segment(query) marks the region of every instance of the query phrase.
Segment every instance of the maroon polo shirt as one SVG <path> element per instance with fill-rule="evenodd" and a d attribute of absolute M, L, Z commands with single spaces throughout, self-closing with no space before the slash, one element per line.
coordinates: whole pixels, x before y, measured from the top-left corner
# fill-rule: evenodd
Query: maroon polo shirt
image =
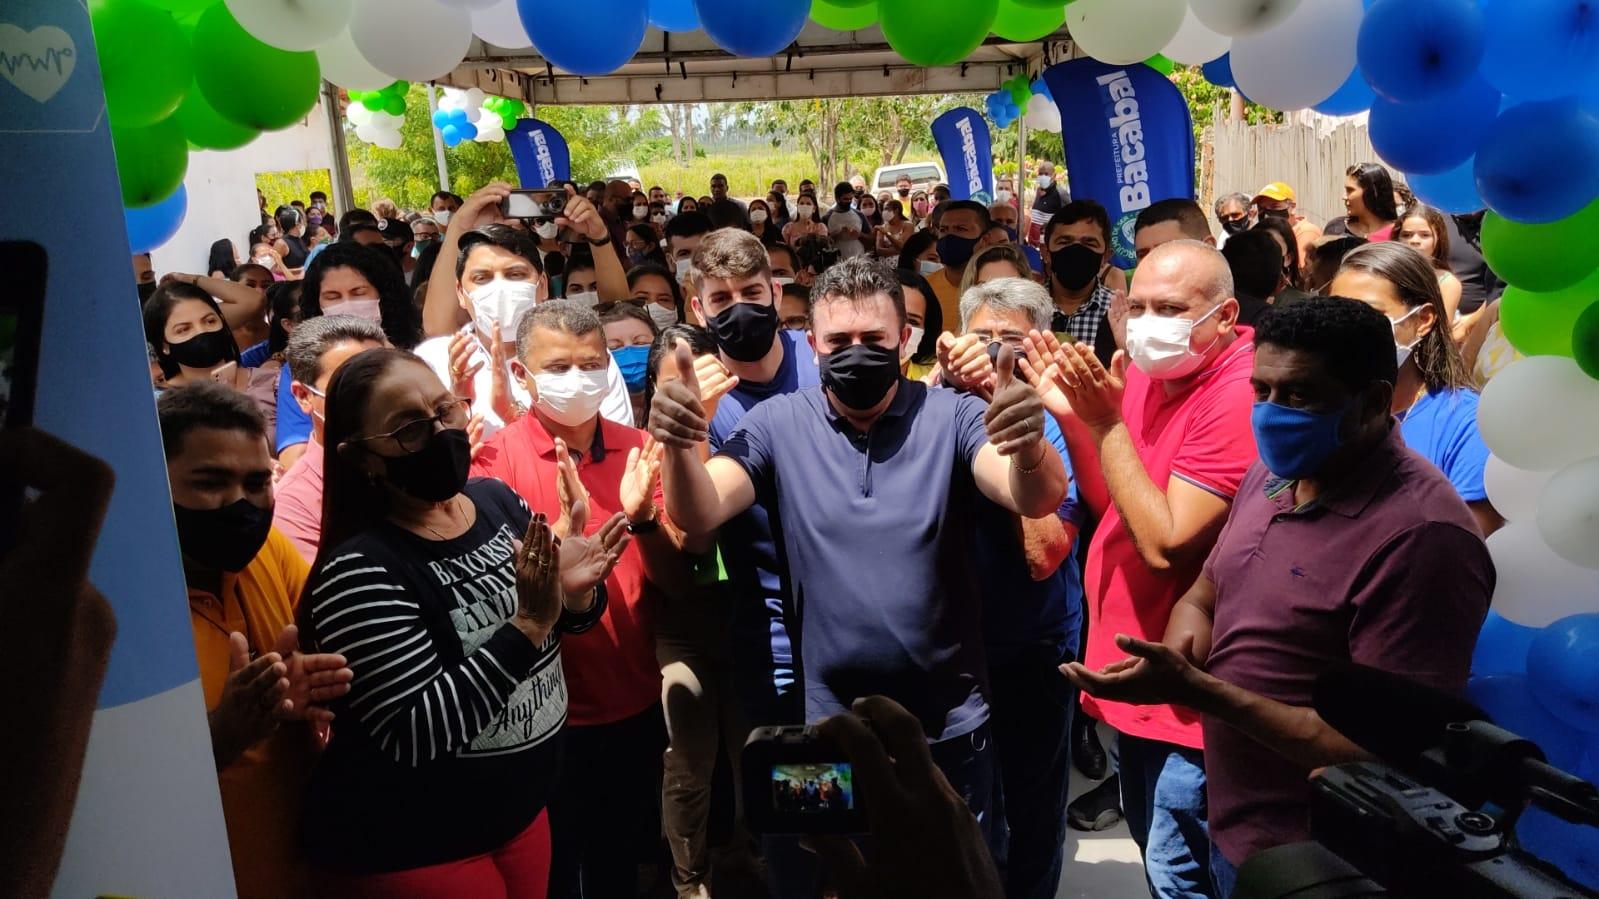
<path fill-rule="evenodd" d="M 1405 444 L 1395 426 L 1384 441 L 1354 469 L 1349 481 L 1296 510 L 1291 483 L 1274 478 L 1258 461 L 1244 478 L 1225 526 L 1202 572 L 1217 589 L 1212 648 L 1206 670 L 1220 679 L 1283 703 L 1309 707 L 1315 678 L 1333 662 L 1350 661 L 1406 676 L 1438 689 L 1463 691 L 1476 638 L 1496 580 L 1492 562 L 1471 514 L 1447 478 Z M 1309 773 L 1220 721 L 1205 716 L 1203 724 L 1211 836 L 1228 860 L 1237 866 L 1262 849 L 1308 839 Z"/>

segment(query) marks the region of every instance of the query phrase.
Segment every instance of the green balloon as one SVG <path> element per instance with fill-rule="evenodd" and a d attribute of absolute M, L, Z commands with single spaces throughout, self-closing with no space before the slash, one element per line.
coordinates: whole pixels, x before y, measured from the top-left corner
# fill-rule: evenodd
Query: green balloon
<path fill-rule="evenodd" d="M 1000 0 L 996 16 L 991 31 L 999 37 L 1018 42 L 1030 42 L 1039 40 L 1057 30 L 1064 23 L 1064 5 L 1059 3 L 1040 8 L 1031 6 L 1015 0 Z"/>
<path fill-rule="evenodd" d="M 514 129 L 518 120 L 516 114 L 503 114 L 500 119 L 502 130 L 509 132 Z"/>
<path fill-rule="evenodd" d="M 906 60 L 916 65 L 928 67 L 951 65 L 960 62 L 980 46 L 991 28 L 997 14 L 998 0 L 879 0 L 879 12 L 883 33 L 890 46 Z"/>
<path fill-rule="evenodd" d="M 283 129 L 305 117 L 317 103 L 321 80 L 315 52 L 289 52 L 273 48 L 251 36 L 238 24 L 224 4 L 218 3 L 204 12 L 196 26 L 194 38 L 195 79 L 204 96 L 220 115 L 236 123 L 262 130 Z"/>
<path fill-rule="evenodd" d="M 1508 283 L 1533 291 L 1548 292 L 1566 287 L 1584 279 L 1599 266 L 1599 200 L 1566 218 L 1544 224 L 1528 224 L 1513 222 L 1490 210 L 1485 214 L 1481 235 L 1482 252 L 1493 271 Z"/>
<path fill-rule="evenodd" d="M 240 148 L 253 140 L 260 134 L 259 130 L 238 124 L 223 117 L 206 101 L 202 93 L 197 88 L 190 90 L 174 115 L 181 126 L 190 145 L 199 149 L 226 150 Z"/>
<path fill-rule="evenodd" d="M 847 8 L 876 7 L 877 3 L 876 0 L 825 0 L 831 5 L 836 7 Z M 812 1 L 814 6 L 815 0 Z"/>
<path fill-rule="evenodd" d="M 1517 350 L 1526 355 L 1550 355 L 1573 356 L 1573 332 L 1578 320 L 1599 298 L 1599 272 L 1581 281 L 1556 291 L 1536 293 L 1516 285 L 1507 286 L 1500 300 L 1500 321 L 1505 336 Z"/>
<path fill-rule="evenodd" d="M 168 11 L 180 17 L 196 14 L 203 11 L 221 0 L 145 0 L 151 5 Z"/>
<path fill-rule="evenodd" d="M 1162 54 L 1157 54 L 1144 61 L 1144 64 L 1160 72 L 1164 75 L 1170 76 L 1175 70 L 1175 62 Z"/>
<path fill-rule="evenodd" d="M 869 27 L 878 21 L 878 11 L 876 3 L 868 3 L 861 5 L 832 2 L 832 0 L 812 0 L 810 18 L 818 24 L 835 31 L 853 31 Z"/>
<path fill-rule="evenodd" d="M 1013 0 L 1020 6 L 1038 9 L 1047 8 L 1061 9 L 1065 5 L 1069 5 L 1070 0 L 1038 0 Z"/>
<path fill-rule="evenodd" d="M 386 113 L 392 116 L 403 116 L 406 110 L 406 102 L 403 96 L 391 96 L 387 97 L 383 104 L 383 108 Z"/>
<path fill-rule="evenodd" d="M 189 40 L 171 13 L 137 0 L 97 0 L 90 10 L 109 119 L 119 127 L 133 128 L 151 125 L 171 115 L 183 99 L 193 80 Z"/>
<path fill-rule="evenodd" d="M 188 161 L 188 144 L 182 127 L 174 116 L 153 125 L 137 128 L 123 128 L 113 125 L 111 131 L 124 207 L 134 208 L 152 205 L 166 199 L 182 184 Z"/>
<path fill-rule="evenodd" d="M 1577 319 L 1572 335 L 1572 346 L 1574 359 L 1589 377 L 1599 380 L 1599 303 L 1589 306 Z"/>

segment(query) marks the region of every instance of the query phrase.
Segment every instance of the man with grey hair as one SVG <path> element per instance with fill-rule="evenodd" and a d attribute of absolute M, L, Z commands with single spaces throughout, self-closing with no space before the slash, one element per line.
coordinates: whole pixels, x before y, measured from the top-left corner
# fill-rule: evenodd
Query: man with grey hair
<path fill-rule="evenodd" d="M 658 452 L 642 431 L 610 420 L 601 415 L 611 362 L 598 315 L 577 301 L 555 300 L 535 305 L 520 318 L 511 375 L 527 389 L 532 408 L 487 441 L 474 460 L 471 473 L 504 481 L 567 542 L 624 526 L 632 535 L 604 582 L 608 605 L 598 628 L 562 638 L 561 655 L 569 696 L 564 771 L 549 805 L 552 846 L 552 895 L 576 894 L 579 882 L 587 895 L 631 895 L 640 864 L 653 863 L 660 825 L 661 764 L 667 738 L 662 710 L 660 669 L 655 656 L 653 624 L 665 591 L 679 589 L 686 583 L 677 544 L 658 519 L 657 492 Z M 615 821 L 629 822 L 624 833 L 615 828 Z"/>
<path fill-rule="evenodd" d="M 1225 195 L 1216 200 L 1214 206 L 1214 213 L 1224 232 L 1218 242 L 1218 247 L 1225 244 L 1226 239 L 1249 229 L 1253 222 L 1250 197 L 1242 193 L 1234 192 Z"/>
<path fill-rule="evenodd" d="M 1077 660 L 1082 620 L 1082 580 L 1073 549 L 1084 514 L 1073 483 L 1066 499 L 1053 514 L 1035 518 L 1020 517 L 985 498 L 976 504 L 973 553 L 982 576 L 983 630 L 990 685 L 990 723 L 995 736 L 1009 842 L 1005 874 L 1007 896 L 1054 896 L 1060 880 L 1070 770 L 1069 745 L 1074 706 L 1071 691 L 1060 689 L 1059 666 Z M 1028 333 L 1048 331 L 1055 310 L 1048 291 L 1037 283 L 1021 278 L 1000 278 L 968 289 L 960 301 L 961 331 L 989 356 L 1004 348 L 1022 355 Z M 1065 458 L 1068 450 L 1053 417 L 1045 417 L 1045 439 Z"/>
<path fill-rule="evenodd" d="M 1084 585 L 1091 620 L 1084 664 L 1096 671 L 1127 657 L 1118 635 L 1159 642 L 1173 607 L 1197 577 L 1220 531 L 1244 475 L 1257 456 L 1251 427 L 1253 331 L 1237 323 L 1239 311 L 1227 262 L 1209 243 L 1181 238 L 1154 247 L 1141 264 L 1130 295 L 1125 350 L 1117 352 L 1108 371 L 1085 344 L 1062 346 L 1048 332 L 1028 335 L 1028 372 L 1065 434 L 1074 469 L 1080 474 L 1101 471 L 1104 481 L 1081 485 L 1092 512 L 1103 515 L 1088 549 Z M 1212 895 L 1202 739 L 1198 715 L 1173 705 L 1141 706 L 1083 697 L 1082 709 L 1120 734 L 1120 798 L 1132 835 L 1143 853 L 1148 879 L 1156 897 Z"/>
<path fill-rule="evenodd" d="M 311 418 L 311 434 L 305 451 L 277 483 L 273 519 L 274 527 L 284 534 L 309 564 L 314 560 L 319 546 L 322 512 L 326 389 L 334 373 L 346 360 L 366 350 L 386 346 L 385 335 L 378 324 L 367 319 L 348 315 L 316 316 L 297 325 L 290 336 L 285 353 L 290 378 L 289 391 L 301 410 Z"/>
<path fill-rule="evenodd" d="M 812 722 L 849 709 L 856 699 L 885 694 L 918 715 L 937 764 L 989 832 L 994 771 L 986 674 L 979 642 L 981 596 L 972 551 L 973 505 L 983 497 L 1015 515 L 1052 516 L 1066 497 L 1067 479 L 1061 456 L 1044 441 L 1043 409 L 1038 396 L 1013 376 L 1014 352 L 1000 349 L 993 402 L 905 380 L 899 372 L 900 347 L 909 337 L 900 282 L 891 270 L 865 255 L 832 266 L 813 285 L 809 343 L 819 362 L 821 386 L 770 398 L 751 410 L 710 459 L 701 454 L 708 427 L 688 347 L 680 343 L 675 352 L 675 379 L 659 385 L 650 419 L 651 434 L 666 447 L 662 469 L 668 517 L 690 533 L 709 533 L 765 495 L 776 495 L 797 618 L 806 720 Z"/>

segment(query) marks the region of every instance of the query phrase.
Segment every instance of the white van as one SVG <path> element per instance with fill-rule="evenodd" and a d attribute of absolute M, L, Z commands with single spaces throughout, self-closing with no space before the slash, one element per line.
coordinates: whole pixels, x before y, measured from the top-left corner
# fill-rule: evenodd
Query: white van
<path fill-rule="evenodd" d="M 912 183 L 912 190 L 920 190 L 930 192 L 935 185 L 946 182 L 945 172 L 938 162 L 911 162 L 882 167 L 876 170 L 871 183 L 871 191 L 874 195 L 885 192 L 892 193 L 899 177 L 908 177 Z"/>

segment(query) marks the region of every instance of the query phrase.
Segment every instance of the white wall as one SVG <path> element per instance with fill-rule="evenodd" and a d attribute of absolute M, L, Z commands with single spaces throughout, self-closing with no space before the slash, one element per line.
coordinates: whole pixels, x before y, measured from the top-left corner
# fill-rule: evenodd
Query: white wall
<path fill-rule="evenodd" d="M 223 237 L 231 239 L 240 255 L 248 254 L 247 233 L 259 224 L 254 178 L 258 173 L 287 170 L 328 169 L 332 168 L 331 143 L 325 114 L 320 102 L 303 121 L 282 131 L 263 133 L 247 146 L 231 151 L 191 151 L 185 185 L 189 196 L 186 218 L 175 236 L 152 254 L 155 271 L 159 274 L 171 271 L 204 273 L 211 243 Z"/>

